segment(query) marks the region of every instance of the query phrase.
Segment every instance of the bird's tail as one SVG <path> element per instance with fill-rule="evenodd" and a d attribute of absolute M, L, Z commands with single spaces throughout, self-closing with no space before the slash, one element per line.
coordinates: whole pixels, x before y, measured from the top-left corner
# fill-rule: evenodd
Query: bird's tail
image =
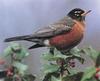
<path fill-rule="evenodd" d="M 18 36 L 5 39 L 4 42 L 8 42 L 15 41 L 25 40 L 33 38 L 32 37 L 32 35 L 27 35 L 23 36 Z"/>

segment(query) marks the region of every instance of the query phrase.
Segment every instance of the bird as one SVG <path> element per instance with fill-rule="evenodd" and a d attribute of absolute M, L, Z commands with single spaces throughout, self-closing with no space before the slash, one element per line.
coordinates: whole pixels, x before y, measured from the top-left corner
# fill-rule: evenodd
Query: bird
<path fill-rule="evenodd" d="M 79 44 L 83 38 L 84 37 L 85 27 L 85 18 L 87 14 L 91 12 L 91 10 L 85 11 L 83 9 L 79 8 L 75 8 L 71 10 L 71 12 L 70 10 L 66 16 L 56 22 L 54 22 L 54 23 L 44 27 L 38 30 L 32 34 L 22 36 L 18 36 L 9 38 L 7 38 L 3 41 L 8 42 L 15 41 L 19 41 L 23 40 L 26 41 L 35 42 L 33 43 L 35 44 L 28 48 L 31 49 L 42 47 L 50 47 L 50 53 L 54 53 L 54 50 L 55 48 L 61 52 L 66 51 L 64 50 L 69 50 L 73 48 Z"/>

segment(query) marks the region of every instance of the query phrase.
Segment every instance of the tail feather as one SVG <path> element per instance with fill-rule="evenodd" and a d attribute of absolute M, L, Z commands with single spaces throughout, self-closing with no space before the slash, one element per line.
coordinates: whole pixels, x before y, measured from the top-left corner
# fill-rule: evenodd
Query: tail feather
<path fill-rule="evenodd" d="M 32 35 L 26 35 L 24 36 L 18 36 L 5 39 L 4 42 L 9 42 L 14 41 L 25 40 L 33 38 Z"/>
<path fill-rule="evenodd" d="M 36 44 L 28 48 L 30 49 L 39 48 L 40 47 L 44 47 L 45 45 Z"/>

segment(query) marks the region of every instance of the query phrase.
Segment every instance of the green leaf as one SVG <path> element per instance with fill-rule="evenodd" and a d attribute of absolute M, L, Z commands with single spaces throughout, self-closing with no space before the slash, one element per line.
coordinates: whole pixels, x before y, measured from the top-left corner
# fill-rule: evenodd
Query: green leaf
<path fill-rule="evenodd" d="M 81 81 L 85 81 L 88 80 L 92 78 L 96 72 L 96 68 L 94 67 L 88 67 L 85 71 Z"/>
<path fill-rule="evenodd" d="M 56 50 L 54 52 L 54 58 L 55 60 L 60 59 L 66 59 L 72 57 L 72 55 L 68 56 L 70 55 L 63 55 L 60 51 Z"/>
<path fill-rule="evenodd" d="M 97 57 L 95 66 L 98 67 L 100 67 L 100 52 L 98 56 L 99 57 Z"/>
<path fill-rule="evenodd" d="M 24 81 L 34 81 L 36 77 L 31 74 L 26 74 L 28 75 L 25 75 L 22 77 Z"/>
<path fill-rule="evenodd" d="M 59 66 L 55 64 L 51 64 L 47 65 L 44 65 L 44 66 L 43 70 L 45 74 L 51 73 L 57 71 L 59 68 Z"/>
<path fill-rule="evenodd" d="M 19 74 L 24 75 L 28 68 L 28 66 L 19 62 L 13 62 L 13 66 L 17 68 L 19 73 Z"/>
<path fill-rule="evenodd" d="M 55 59 L 52 57 L 55 57 L 51 54 L 46 53 L 48 54 L 43 54 L 42 57 L 43 59 L 49 61 L 53 61 Z"/>
<path fill-rule="evenodd" d="M 44 60 L 51 61 L 55 61 L 59 59 L 65 59 L 70 57 L 72 56 L 68 56 L 60 54 L 53 54 L 55 55 L 49 54 L 43 54 L 42 57 Z"/>
<path fill-rule="evenodd" d="M 99 81 L 94 77 L 89 78 L 91 79 L 85 80 L 86 81 Z"/>
<path fill-rule="evenodd" d="M 71 49 L 70 53 L 74 56 L 72 57 L 76 59 L 80 61 L 78 62 L 81 62 L 83 65 L 84 61 L 84 57 L 83 59 L 80 52 L 80 48 L 79 50 L 76 46 L 75 48 Z"/>
<path fill-rule="evenodd" d="M 4 57 L 7 57 L 13 53 L 11 49 L 11 46 L 9 46 L 5 49 L 4 50 L 4 55 L 3 53 Z"/>
<path fill-rule="evenodd" d="M 42 81 L 50 81 L 51 80 L 51 76 L 58 77 L 59 77 L 60 73 L 58 71 L 56 72 L 49 73 L 45 75 L 44 76 L 44 77 Z"/>
<path fill-rule="evenodd" d="M 93 47 L 89 47 L 84 49 L 81 51 L 91 57 L 95 62 L 97 58 L 100 53 L 92 48 Z"/>
<path fill-rule="evenodd" d="M 84 57 L 83 59 L 80 55 L 80 57 L 76 56 L 74 56 L 79 62 L 83 64 L 84 62 Z"/>
<path fill-rule="evenodd" d="M 53 76 L 51 77 L 51 81 L 63 81 L 59 78 L 57 78 Z"/>
<path fill-rule="evenodd" d="M 58 59 L 65 59 L 70 57 L 72 56 L 68 56 L 60 54 L 57 54 L 53 56 L 55 57 L 53 58 Z"/>
<path fill-rule="evenodd" d="M 100 52 L 98 51 L 97 51 L 91 47 L 89 47 L 84 49 L 83 48 L 82 52 L 88 55 L 95 63 L 96 67 L 100 66 Z"/>
<path fill-rule="evenodd" d="M 73 54 L 76 54 L 80 52 L 80 48 L 79 50 L 77 47 L 75 47 L 72 49 L 71 50 L 70 52 Z"/>
<path fill-rule="evenodd" d="M 67 68 L 70 74 L 70 76 L 77 75 L 75 74 L 79 73 L 79 71 L 74 69 L 68 68 Z"/>
<path fill-rule="evenodd" d="M 3 79 L 5 80 L 3 81 L 13 81 L 13 77 L 7 77 Z"/>
<path fill-rule="evenodd" d="M 25 48 L 20 45 L 21 44 L 11 42 L 11 45 L 7 47 L 4 51 L 5 56 L 6 55 L 10 55 L 16 53 L 17 57 L 21 59 L 29 55 L 29 54 Z M 11 49 L 18 50 L 20 49 L 20 52 L 13 51 L 13 50 Z"/>
<path fill-rule="evenodd" d="M 72 75 L 68 75 L 62 78 L 64 79 L 61 81 L 80 81 L 83 75 L 83 72 L 77 72 L 76 74 Z"/>

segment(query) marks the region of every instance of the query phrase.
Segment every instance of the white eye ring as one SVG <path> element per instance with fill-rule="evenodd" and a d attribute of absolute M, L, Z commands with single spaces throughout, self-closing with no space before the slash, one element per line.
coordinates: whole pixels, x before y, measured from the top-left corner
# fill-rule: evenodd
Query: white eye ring
<path fill-rule="evenodd" d="M 75 15 L 78 16 L 79 16 L 79 14 Z"/>
<path fill-rule="evenodd" d="M 75 14 L 76 16 L 78 15 L 76 14 Z"/>
<path fill-rule="evenodd" d="M 79 16 L 79 14 L 75 14 L 75 16 Z"/>
<path fill-rule="evenodd" d="M 77 11 L 73 12 L 76 13 L 77 13 Z"/>

